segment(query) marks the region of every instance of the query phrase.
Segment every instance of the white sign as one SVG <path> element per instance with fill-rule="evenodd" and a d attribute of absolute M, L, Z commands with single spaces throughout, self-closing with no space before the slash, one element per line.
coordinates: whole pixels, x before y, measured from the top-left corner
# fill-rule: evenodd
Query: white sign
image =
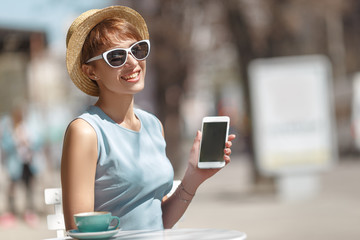
<path fill-rule="evenodd" d="M 351 120 L 352 130 L 352 134 L 356 149 L 359 151 L 360 149 L 360 73 L 356 73 L 353 79 L 352 88 L 353 92 L 352 93 L 352 111 Z"/>
<path fill-rule="evenodd" d="M 264 174 L 269 175 L 285 172 L 318 170 L 330 167 L 337 155 L 335 140 L 335 132 L 332 100 L 331 67 L 329 62 L 324 56 L 310 56 L 286 57 L 254 60 L 249 67 L 254 145 L 255 155 L 258 167 Z"/>

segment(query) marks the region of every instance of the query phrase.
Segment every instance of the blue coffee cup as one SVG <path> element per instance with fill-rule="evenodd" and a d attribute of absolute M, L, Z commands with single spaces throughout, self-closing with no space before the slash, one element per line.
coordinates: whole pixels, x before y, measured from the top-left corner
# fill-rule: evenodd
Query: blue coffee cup
<path fill-rule="evenodd" d="M 110 212 L 104 212 L 86 212 L 82 213 L 74 214 L 74 220 L 79 232 L 94 232 L 107 231 L 114 230 L 118 228 L 120 224 L 120 220 L 117 216 L 112 216 Z M 115 220 L 116 220 L 117 224 L 111 227 L 111 223 Z"/>

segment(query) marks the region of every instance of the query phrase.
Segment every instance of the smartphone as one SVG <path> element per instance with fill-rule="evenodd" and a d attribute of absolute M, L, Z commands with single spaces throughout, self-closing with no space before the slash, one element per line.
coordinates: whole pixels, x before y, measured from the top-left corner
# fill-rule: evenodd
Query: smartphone
<path fill-rule="evenodd" d="M 198 167 L 203 169 L 210 168 L 221 168 L 225 166 L 225 162 L 223 158 L 224 154 L 225 144 L 228 138 L 228 135 L 230 119 L 228 116 L 208 116 L 203 118 L 202 123 L 202 137 L 200 145 L 200 151 L 198 163 Z"/>

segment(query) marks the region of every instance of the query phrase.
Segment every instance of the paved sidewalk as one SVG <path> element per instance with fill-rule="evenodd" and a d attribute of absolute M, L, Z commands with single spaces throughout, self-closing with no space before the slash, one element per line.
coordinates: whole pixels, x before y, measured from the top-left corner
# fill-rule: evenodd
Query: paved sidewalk
<path fill-rule="evenodd" d="M 320 175 L 321 188 L 318 194 L 310 199 L 294 202 L 282 202 L 274 191 L 269 190 L 255 191 L 249 181 L 249 162 L 245 159 L 233 159 L 232 163 L 203 185 L 198 191 L 196 196 L 183 219 L 177 226 L 185 229 L 191 227 L 233 229 L 246 232 L 250 240 L 308 240 L 312 239 L 317 240 L 360 239 L 360 189 L 359 185 L 360 179 L 360 158 L 356 160 L 344 160 L 330 171 Z"/>
<path fill-rule="evenodd" d="M 239 157 L 232 157 L 232 163 L 201 186 L 188 210 L 183 218 L 175 227 L 182 228 L 210 228 L 233 229 L 246 232 L 250 240 L 294 240 L 313 239 L 317 240 L 360 239 L 360 189 L 359 185 L 360 179 L 360 157 L 356 160 L 343 160 L 331 171 L 321 174 L 321 190 L 317 196 L 306 201 L 292 202 L 281 202 L 275 192 L 265 188 L 254 190 L 251 183 L 249 163 L 247 159 Z M 5 229 L 0 227 L 0 239 L 14 240 L 27 239 L 41 239 L 55 237 L 55 231 L 49 231 L 46 227 L 45 215 L 40 218 L 40 224 L 34 228 L 29 227 L 21 219 L 14 228 Z M 46 211 L 51 212 L 52 208 L 46 208 Z"/>

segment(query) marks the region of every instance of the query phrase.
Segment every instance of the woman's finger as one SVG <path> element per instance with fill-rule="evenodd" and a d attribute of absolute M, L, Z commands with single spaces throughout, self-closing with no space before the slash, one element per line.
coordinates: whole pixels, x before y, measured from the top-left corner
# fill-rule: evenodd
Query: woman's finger
<path fill-rule="evenodd" d="M 236 135 L 234 134 L 230 134 L 228 137 L 228 141 L 231 141 L 235 139 L 236 137 Z"/>

